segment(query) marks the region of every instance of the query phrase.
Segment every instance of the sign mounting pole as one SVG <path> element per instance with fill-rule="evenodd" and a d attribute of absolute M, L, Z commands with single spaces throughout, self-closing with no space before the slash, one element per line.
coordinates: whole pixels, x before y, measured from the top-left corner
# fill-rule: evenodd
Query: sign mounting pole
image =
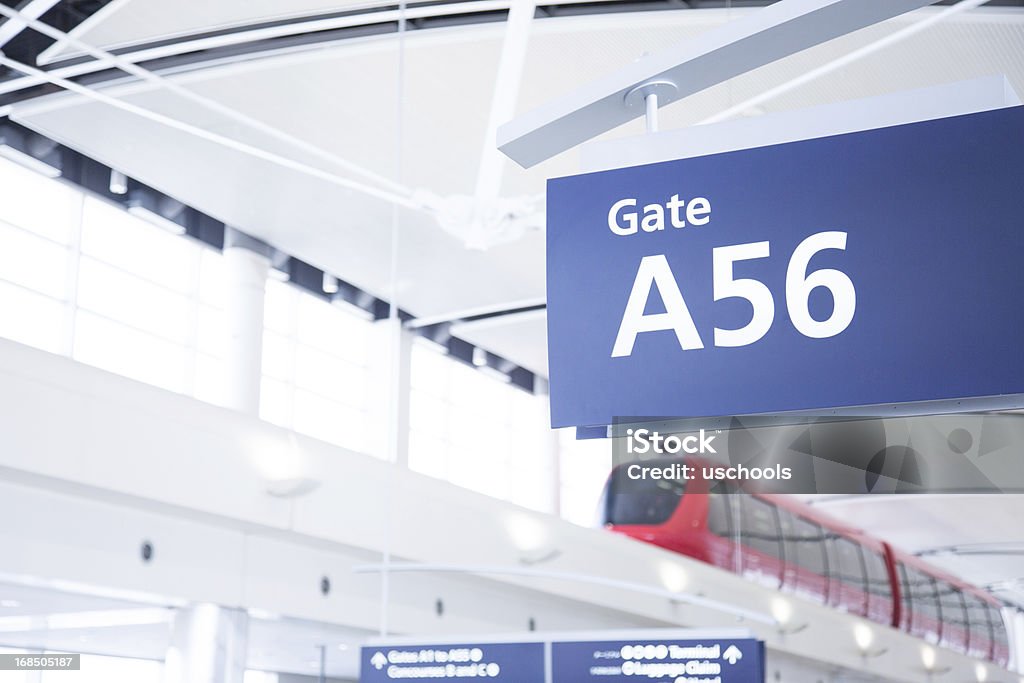
<path fill-rule="evenodd" d="M 762 66 L 852 32 L 931 4 L 936 0 L 783 0 L 729 23 L 692 40 L 682 42 L 659 54 L 645 57 L 603 78 L 585 85 L 505 124 L 497 130 L 498 149 L 524 167 L 530 167 L 646 113 L 646 108 L 630 106 L 630 95 L 640 89 L 666 83 L 674 89 L 657 91 L 657 106 L 663 106 Z"/>

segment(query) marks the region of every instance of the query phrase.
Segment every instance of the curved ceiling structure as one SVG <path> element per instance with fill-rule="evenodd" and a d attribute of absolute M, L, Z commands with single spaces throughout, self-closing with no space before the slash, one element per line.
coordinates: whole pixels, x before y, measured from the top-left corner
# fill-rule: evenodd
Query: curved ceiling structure
<path fill-rule="evenodd" d="M 114 0 L 77 25 L 73 37 L 156 71 L 162 78 L 263 125 L 263 131 L 182 97 L 171 89 L 124 74 L 60 41 L 36 55 L 49 73 L 72 79 L 133 105 L 342 178 L 405 196 L 459 197 L 473 194 L 486 136 L 505 30 L 508 0 L 409 3 L 407 32 L 399 38 L 396 4 L 355 0 Z M 417 318 L 461 319 L 467 311 L 515 309 L 545 299 L 544 235 L 535 229 L 484 250 L 474 249 L 439 225 L 434 208 L 412 208 L 270 161 L 143 116 L 41 84 L 41 79 L 9 73 L 0 83 L 0 106 L 12 119 L 384 299 L 393 298 Z M 700 35 L 766 2 L 624 2 L 541 2 L 530 32 L 515 108 L 520 113 L 648 53 Z M 1024 93 L 1024 2 L 993 3 L 958 15 L 744 112 L 751 116 L 1003 73 L 1018 92 Z M 831 510 L 914 551 L 1010 539 L 1024 549 L 1017 498 L 968 497 L 953 507 L 944 501 L 822 501 Z M 661 128 L 688 127 L 885 37 L 941 10 L 929 8 L 868 28 L 756 70 L 664 109 Z M 482 323 L 461 323 L 458 334 L 544 375 L 543 315 L 535 312 Z M 1020 559 L 1012 553 L 967 556 L 951 551 L 931 559 L 981 583 L 1005 583 L 1008 597 L 1022 599 Z M 527 171 L 505 161 L 500 195 L 508 200 L 543 196 L 545 178 L 577 172 L 578 154 L 574 149 Z M 608 133 L 611 138 L 643 132 L 639 121 Z M 981 531 L 967 518 L 997 520 Z M 890 529 L 894 506 L 900 506 L 900 527 Z M 392 257 L 397 261 L 397 282 L 391 283 Z M 391 243 L 396 210 L 398 245 Z"/>
<path fill-rule="evenodd" d="M 73 32 L 77 39 L 139 62 L 182 87 L 393 183 L 403 190 L 443 197 L 472 195 L 482 153 L 504 32 L 504 1 L 411 4 L 408 21 L 427 27 L 405 33 L 402 84 L 394 8 L 371 2 L 162 3 L 156 0 L 112 1 Z M 79 95 L 40 94 L 25 77 L 0 82 L 11 118 L 383 298 L 389 298 L 392 203 L 298 172 Z M 757 107 L 749 116 L 999 73 L 1024 92 L 1024 13 L 1018 8 L 986 8 L 961 15 Z M 573 86 L 599 76 L 643 54 L 698 35 L 752 9 L 671 9 L 677 3 L 642 3 L 663 9 L 625 13 L 630 3 L 587 3 L 588 14 L 570 12 L 571 3 L 559 3 L 560 13 L 533 21 L 516 109 L 524 112 Z M 443 316 L 464 311 L 507 308 L 544 297 L 542 233 L 532 229 L 516 240 L 482 251 L 470 249 L 440 227 L 430 211 L 402 209 L 398 249 L 398 302 L 415 316 Z M 364 177 L 183 98 L 179 94 L 123 74 L 59 44 L 41 54 L 50 72 L 70 77 L 137 106 L 357 182 Z M 774 63 L 664 109 L 662 128 L 688 126 L 885 36 L 938 10 L 932 8 L 901 17 Z M 507 161 L 500 193 L 506 198 L 541 197 L 545 178 L 576 172 L 575 150 L 526 171 Z M 612 137 L 639 132 L 639 121 L 611 132 Z M 355 35 L 332 35 L 346 25 Z"/>

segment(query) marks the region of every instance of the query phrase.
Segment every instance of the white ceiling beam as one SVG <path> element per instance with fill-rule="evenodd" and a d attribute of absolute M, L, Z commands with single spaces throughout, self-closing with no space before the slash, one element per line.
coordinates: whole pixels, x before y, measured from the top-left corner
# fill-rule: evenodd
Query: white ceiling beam
<path fill-rule="evenodd" d="M 705 125 L 685 127 L 653 135 L 642 134 L 592 142 L 580 147 L 580 171 L 586 173 L 630 166 L 648 164 L 845 134 L 968 114 L 1021 105 L 1021 100 L 1005 76 L 990 76 L 984 78 L 900 91 L 877 96 L 806 107 L 790 111 L 772 112 L 753 118 L 742 118 Z"/>
<path fill-rule="evenodd" d="M 151 60 L 193 52 L 216 49 L 260 41 L 267 41 L 282 37 L 327 31 L 390 22 L 400 22 L 404 16 L 407 21 L 443 16 L 504 10 L 508 8 L 510 0 L 475 0 L 470 2 L 409 7 L 401 11 L 397 9 L 377 12 L 348 14 L 323 18 L 315 17 L 305 20 L 275 24 L 224 32 L 211 35 L 193 38 L 185 37 L 180 41 L 165 44 L 158 41 L 154 44 L 126 54 L 134 61 Z M 57 55 L 47 56 L 48 50 L 40 55 L 40 64 L 57 62 Z"/>
<path fill-rule="evenodd" d="M 612 74 L 590 83 L 504 124 L 498 131 L 498 148 L 523 167 L 532 166 L 645 114 L 643 98 L 626 98 L 639 88 L 654 83 L 668 84 L 657 91 L 661 107 L 757 68 L 838 37 L 930 4 L 936 0 L 782 0 L 691 40 L 687 39 L 659 54 L 644 57 Z"/>
<path fill-rule="evenodd" d="M 322 148 L 214 100 L 194 92 L 123 57 L 85 43 L 69 34 L 31 17 L 24 10 L 18 11 L 0 4 L 0 15 L 8 17 L 9 22 L 17 21 L 48 37 L 61 41 L 93 57 L 104 66 L 112 66 L 227 118 L 246 127 L 266 135 L 339 168 L 364 178 L 398 194 L 411 196 L 412 190 L 392 180 L 336 155 Z"/>
<path fill-rule="evenodd" d="M 11 59 L 0 52 L 0 65 L 46 81 L 52 84 L 86 98 L 115 108 L 235 151 L 326 182 L 350 190 L 362 193 L 393 204 L 417 210 L 430 212 L 430 210 L 406 196 L 360 182 L 280 155 L 256 146 L 245 143 L 116 98 L 94 89 Z"/>
<path fill-rule="evenodd" d="M 9 17 L 7 21 L 0 26 L 0 48 L 2 48 L 25 29 L 27 25 L 26 19 L 36 20 L 60 1 L 58 0 L 31 0 L 25 6 L 20 9 L 18 18 Z"/>
<path fill-rule="evenodd" d="M 962 0 L 957 3 L 880 39 L 804 73 L 794 79 L 790 80 L 720 112 L 699 122 L 699 124 L 715 123 L 734 117 L 826 75 L 909 38 L 952 16 L 985 4 L 991 0 Z"/>
<path fill-rule="evenodd" d="M 468 318 L 484 315 L 489 316 L 496 316 L 521 312 L 524 309 L 542 306 L 547 302 L 542 298 L 537 298 L 502 302 L 487 306 L 451 311 L 436 315 L 415 318 L 404 324 L 407 329 L 417 329 L 433 325 L 464 320 Z"/>
<path fill-rule="evenodd" d="M 535 0 L 513 0 L 507 19 L 506 30 L 499 67 L 494 83 L 490 115 L 486 131 L 477 178 L 476 201 L 481 202 L 497 199 L 500 193 L 503 171 L 506 160 L 495 147 L 497 129 L 501 123 L 514 115 L 529 43 L 530 31 L 536 8 Z"/>
<path fill-rule="evenodd" d="M 323 32 L 365 25 L 368 20 L 364 13 L 324 19 L 316 19 L 230 32 L 145 47 L 121 54 L 122 58 L 135 63 L 161 59 L 185 54 L 212 50 L 301 34 Z M 476 0 L 472 3 L 462 3 L 456 6 L 442 5 L 409 8 L 405 12 L 406 21 L 437 16 L 501 10 L 509 7 L 509 0 Z M 105 63 L 88 61 L 58 67 L 48 72 L 66 78 L 70 78 L 100 71 L 109 66 Z M 4 94 L 47 82 L 47 80 L 25 76 L 0 83 L 0 94 Z M 400 21 L 403 15 L 398 10 L 372 13 L 372 23 L 395 22 Z M 39 57 L 39 63 L 46 64 L 57 60 L 45 59 L 45 51 Z"/>

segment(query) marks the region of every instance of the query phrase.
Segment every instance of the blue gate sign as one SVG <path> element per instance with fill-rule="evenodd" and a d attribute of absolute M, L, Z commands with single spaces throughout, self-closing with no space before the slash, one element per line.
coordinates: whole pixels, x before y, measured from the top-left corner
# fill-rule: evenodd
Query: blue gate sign
<path fill-rule="evenodd" d="M 1024 368 L 1017 342 L 1024 336 L 1024 309 L 1018 299 L 1024 288 L 1024 106 L 552 180 L 548 183 L 547 264 L 549 359 L 552 423 L 554 427 L 608 425 L 620 416 L 707 417 L 929 402 L 987 398 L 993 407 L 1023 406 Z"/>
<path fill-rule="evenodd" d="M 544 643 L 518 643 L 484 644 L 469 644 L 364 646 L 361 653 L 360 683 L 373 683 L 398 680 L 435 679 L 459 681 L 473 679 L 483 679 L 509 683 L 541 682 L 545 680 Z"/>
<path fill-rule="evenodd" d="M 724 640 L 705 639 L 701 640 L 645 640 L 641 642 L 629 641 L 561 642 L 552 643 L 552 683 L 584 683 L 591 682 L 609 683 L 643 680 L 677 683 L 765 683 L 764 643 L 751 639 Z"/>

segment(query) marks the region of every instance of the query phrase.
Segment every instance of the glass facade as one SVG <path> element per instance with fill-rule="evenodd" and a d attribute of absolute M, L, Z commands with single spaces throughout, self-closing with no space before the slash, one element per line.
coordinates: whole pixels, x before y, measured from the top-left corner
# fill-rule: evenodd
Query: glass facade
<path fill-rule="evenodd" d="M 0 311 L 0 336 L 180 394 L 216 403 L 226 373 L 224 258 L 215 248 L 169 231 L 89 193 L 0 158 Z M 539 511 L 561 511 L 565 519 L 589 526 L 593 521 L 599 492 L 610 467 L 610 453 L 603 442 L 577 442 L 571 431 L 553 432 L 547 427 L 546 400 L 450 357 L 424 339 L 412 344 L 408 460 L 412 470 Z M 358 452 L 372 452 L 374 382 L 385 381 L 373 374 L 375 324 L 367 313 L 350 306 L 333 304 L 291 283 L 270 278 L 265 298 L 260 417 L 270 423 Z"/>

